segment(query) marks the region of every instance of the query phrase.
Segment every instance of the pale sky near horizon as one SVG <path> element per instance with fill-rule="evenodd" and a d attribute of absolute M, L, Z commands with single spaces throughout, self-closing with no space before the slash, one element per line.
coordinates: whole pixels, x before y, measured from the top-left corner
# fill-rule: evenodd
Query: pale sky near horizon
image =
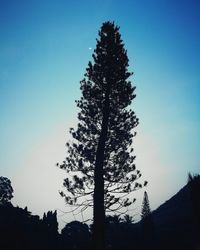
<path fill-rule="evenodd" d="M 136 159 L 136 167 L 143 173 L 143 178 L 149 182 L 147 189 L 152 209 L 154 209 L 178 191 L 186 183 L 188 172 L 199 173 L 200 123 L 200 72 L 200 31 L 199 27 L 200 19 L 200 1 L 191 0 L 154 0 L 150 1 L 146 0 L 95 0 L 76 1 L 52 0 L 30 0 L 24 1 L 0 0 L 0 132 L 0 176 L 10 177 L 14 190 L 13 204 L 28 208 L 34 214 L 42 215 L 46 211 L 55 209 L 68 210 L 58 192 L 62 187 L 62 181 L 66 174 L 55 166 L 56 162 L 62 162 L 66 155 L 65 143 L 67 142 L 69 127 L 76 125 L 77 109 L 74 101 L 80 97 L 79 82 L 83 78 L 88 61 L 92 59 L 92 53 L 95 48 L 98 31 L 104 21 L 111 20 L 120 26 L 120 30 L 130 61 L 130 71 L 134 71 L 133 82 L 136 87 L 137 96 L 132 105 L 140 121 L 134 144 Z M 135 194 L 138 198 L 134 213 L 139 215 L 144 189 Z M 74 218 L 69 214 L 63 220 L 68 221 Z"/>

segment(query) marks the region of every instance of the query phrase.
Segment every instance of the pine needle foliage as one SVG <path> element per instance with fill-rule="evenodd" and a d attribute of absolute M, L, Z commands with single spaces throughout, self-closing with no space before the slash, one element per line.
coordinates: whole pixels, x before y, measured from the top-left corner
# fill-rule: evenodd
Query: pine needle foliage
<path fill-rule="evenodd" d="M 105 22 L 100 29 L 96 47 L 92 56 L 93 60 L 89 62 L 84 78 L 80 83 L 80 88 L 83 95 L 76 102 L 77 107 L 79 108 L 77 128 L 70 128 L 70 133 L 72 137 L 72 141 L 66 143 L 67 149 L 67 156 L 60 168 L 66 170 L 67 176 L 63 184 L 67 191 L 63 191 L 59 193 L 65 198 L 66 203 L 75 206 L 82 211 L 95 204 L 93 198 L 96 183 L 94 179 L 98 180 L 97 174 L 103 178 L 103 185 L 104 209 L 109 212 L 126 210 L 135 200 L 131 198 L 131 193 L 143 186 L 136 181 L 141 175 L 139 170 L 136 170 L 132 145 L 133 139 L 136 134 L 133 130 L 138 124 L 138 119 L 132 109 L 128 108 L 135 97 L 135 88 L 129 79 L 132 73 L 128 71 L 129 62 L 125 48 L 119 32 L 119 27 L 112 22 Z M 101 165 L 97 159 L 100 159 Z"/>
<path fill-rule="evenodd" d="M 147 192 L 145 190 L 144 195 L 142 206 L 141 217 L 141 219 L 145 220 L 146 218 L 150 217 L 151 213 L 151 211 L 149 201 Z"/>

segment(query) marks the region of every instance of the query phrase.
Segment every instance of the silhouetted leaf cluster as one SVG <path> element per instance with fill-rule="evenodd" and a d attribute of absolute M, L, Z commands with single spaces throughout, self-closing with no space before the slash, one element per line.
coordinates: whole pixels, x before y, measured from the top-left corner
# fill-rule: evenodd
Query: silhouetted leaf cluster
<path fill-rule="evenodd" d="M 6 177 L 0 176 L 0 204 L 4 204 L 5 203 L 10 202 L 10 201 L 13 197 L 13 189 L 11 185 L 11 181 Z"/>

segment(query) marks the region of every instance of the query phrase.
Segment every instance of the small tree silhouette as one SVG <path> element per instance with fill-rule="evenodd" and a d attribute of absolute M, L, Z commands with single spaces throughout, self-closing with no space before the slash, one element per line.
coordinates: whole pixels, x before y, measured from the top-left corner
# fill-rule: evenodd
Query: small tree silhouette
<path fill-rule="evenodd" d="M 146 191 L 144 193 L 143 203 L 142 204 L 141 219 L 144 220 L 150 216 L 151 215 L 151 211 L 149 203 L 148 195 Z"/>
<path fill-rule="evenodd" d="M 88 250 L 90 249 L 90 233 L 88 225 L 80 222 L 78 221 L 73 221 L 65 225 L 61 232 L 62 240 L 62 245 L 63 245 L 61 249 L 66 249 L 66 245 L 67 247 L 67 249 Z"/>
<path fill-rule="evenodd" d="M 132 224 L 134 221 L 133 217 L 127 214 L 126 214 L 123 219 L 123 222 L 128 224 Z"/>
<path fill-rule="evenodd" d="M 145 250 L 147 246 L 150 247 L 151 247 L 152 242 L 153 230 L 153 223 L 151 211 L 149 201 L 148 195 L 146 191 L 145 190 L 142 206 L 141 216 L 142 222 L 142 230 L 143 246 Z"/>
<path fill-rule="evenodd" d="M 50 211 L 49 210 L 46 215 L 46 213 L 44 213 L 43 218 L 44 225 L 45 223 L 46 225 L 50 231 L 55 232 L 59 231 L 58 230 L 57 214 L 57 213 L 56 209 L 54 212 Z"/>
<path fill-rule="evenodd" d="M 4 204 L 10 202 L 10 201 L 13 197 L 13 189 L 11 185 L 11 181 L 6 177 L 1 176 L 0 179 L 0 204 Z"/>
<path fill-rule="evenodd" d="M 200 194 L 200 175 L 196 174 L 197 175 L 192 175 L 190 172 L 188 175 L 188 183 L 190 192 L 190 196 L 193 208 L 194 216 L 199 228 L 200 228 L 200 198 L 199 200 Z"/>

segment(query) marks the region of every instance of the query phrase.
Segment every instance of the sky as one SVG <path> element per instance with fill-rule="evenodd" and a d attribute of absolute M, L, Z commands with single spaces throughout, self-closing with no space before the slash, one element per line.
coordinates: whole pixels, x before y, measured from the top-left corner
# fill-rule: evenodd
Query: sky
<path fill-rule="evenodd" d="M 62 190 L 62 182 L 67 174 L 55 166 L 57 162 L 62 162 L 66 156 L 65 144 L 69 137 L 69 127 L 76 126 L 78 110 L 74 101 L 80 97 L 79 82 L 83 79 L 86 68 L 95 48 L 98 32 L 103 22 L 110 20 L 120 26 L 120 30 L 130 62 L 129 70 L 135 72 L 131 82 L 136 86 L 137 96 L 131 107 L 136 113 L 140 121 L 134 143 L 136 158 L 136 166 L 142 173 L 142 179 L 149 182 L 147 189 L 152 210 L 156 208 L 177 192 L 186 184 L 188 172 L 199 173 L 200 123 L 200 72 L 200 31 L 199 27 L 200 19 L 200 2 L 196 0 L 122 0 L 45 0 L 0 0 L 0 176 L 6 176 L 11 180 L 14 191 L 13 204 L 22 207 L 27 206 L 32 213 L 41 215 L 49 210 L 58 209 L 60 223 L 80 218 L 69 213 L 64 214 L 60 211 L 71 211 L 57 191 Z M 138 198 L 132 216 L 139 215 L 144 191 L 143 189 L 134 194 Z"/>

